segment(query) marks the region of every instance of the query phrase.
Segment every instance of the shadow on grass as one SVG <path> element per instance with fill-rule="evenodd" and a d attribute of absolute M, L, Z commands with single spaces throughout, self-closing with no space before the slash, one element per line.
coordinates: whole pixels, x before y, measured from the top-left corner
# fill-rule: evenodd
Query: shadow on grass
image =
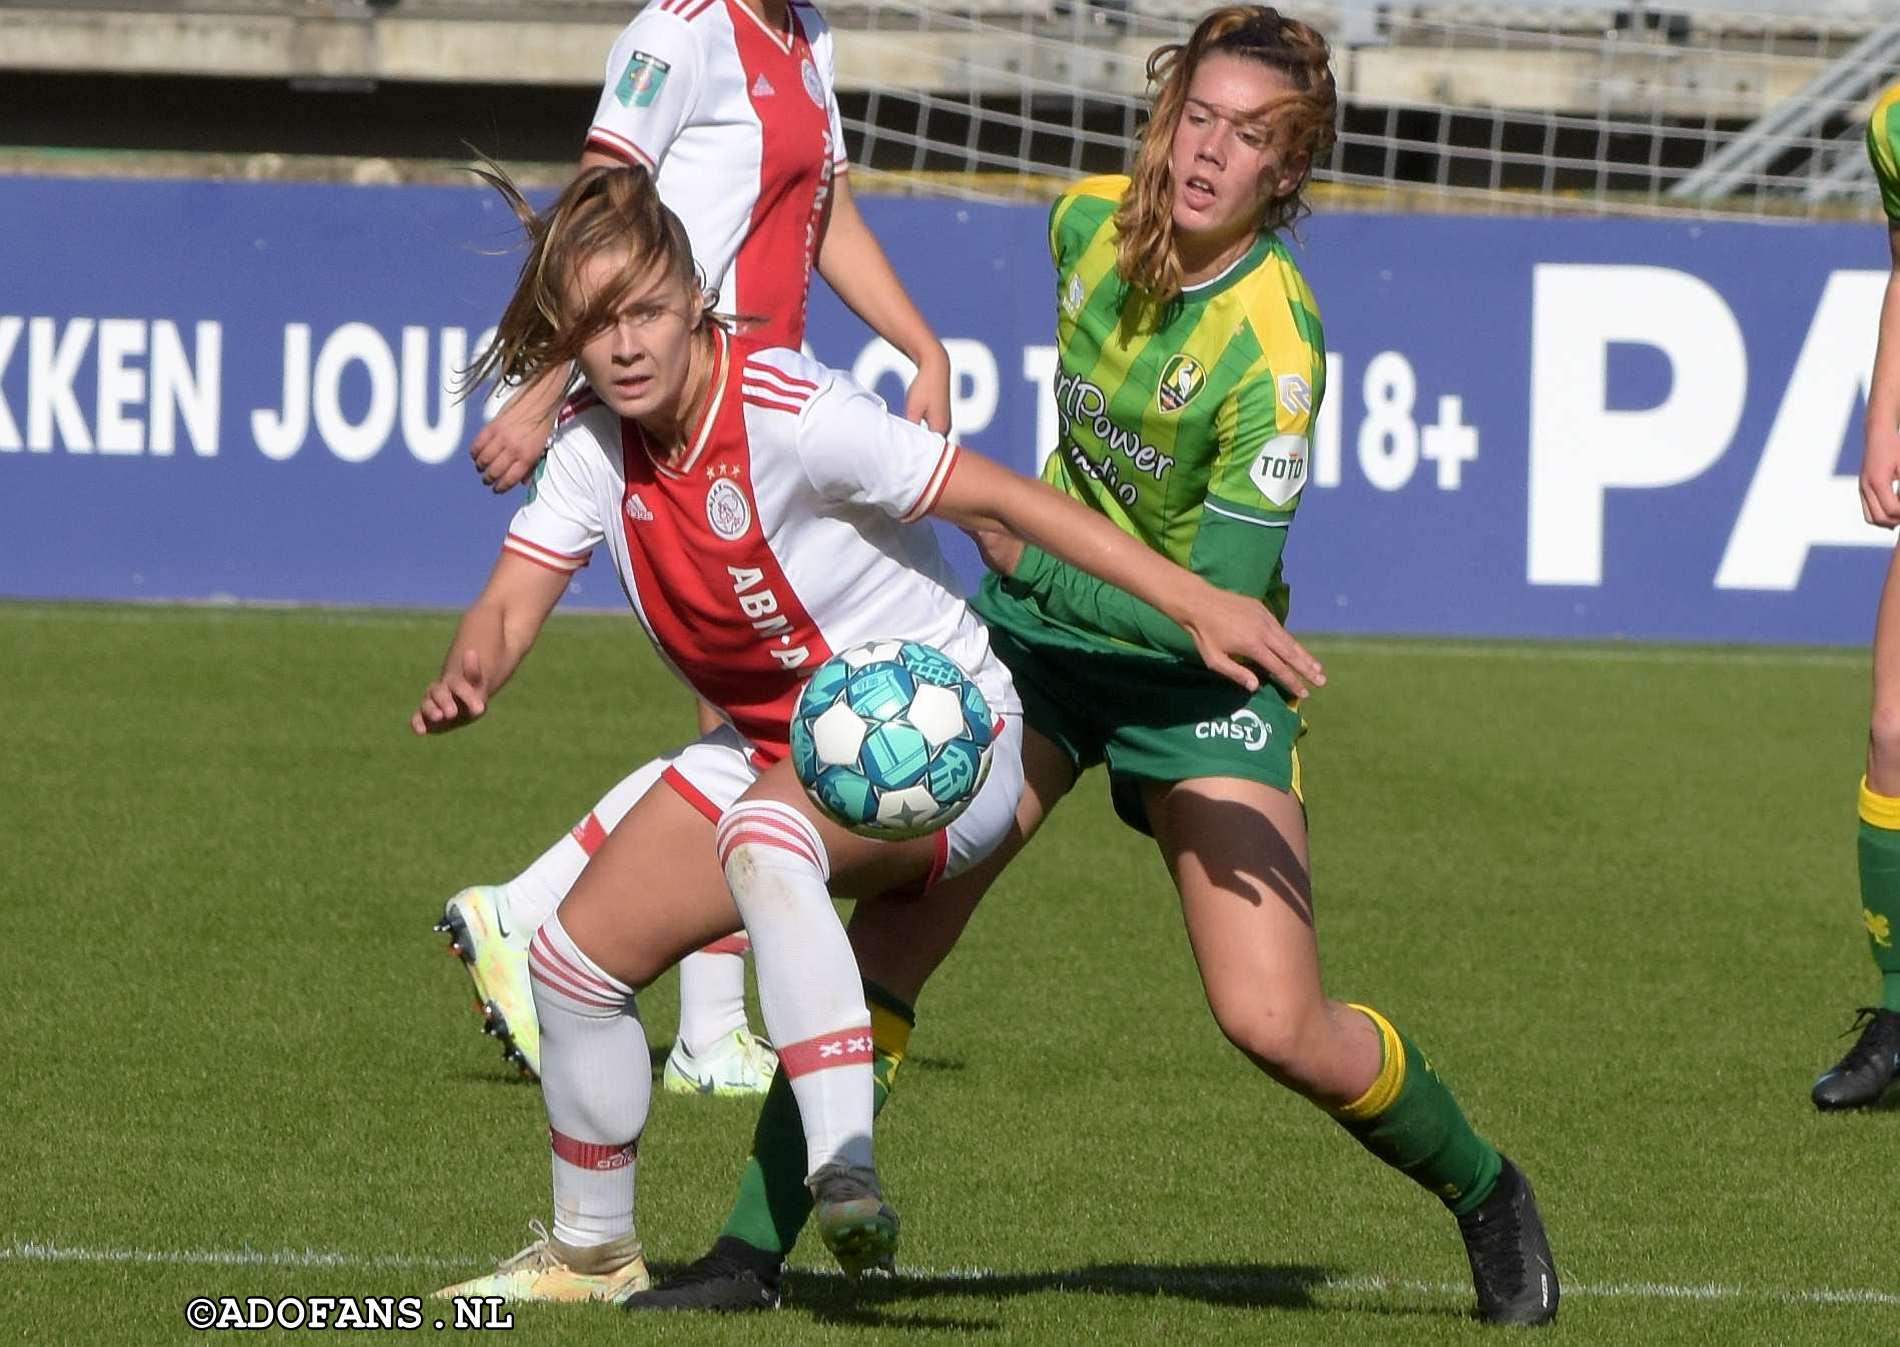
<path fill-rule="evenodd" d="M 492 1066 L 478 1066 L 461 1069 L 446 1078 L 453 1082 L 468 1085 L 539 1089 L 538 1081 L 521 1074 L 510 1065 L 504 1062 Z"/>
<path fill-rule="evenodd" d="M 1002 1331 L 1002 1322 L 978 1316 L 916 1315 L 903 1307 L 937 1298 L 1000 1301 L 1052 1292 L 1073 1292 L 1152 1299 L 1163 1296 L 1221 1308 L 1290 1310 L 1339 1309 L 1339 1303 L 1321 1306 L 1314 1293 L 1336 1283 L 1337 1271 L 1300 1264 L 1210 1263 L 1174 1265 L 1108 1264 L 1042 1272 L 949 1274 L 866 1279 L 855 1286 L 837 1276 L 789 1272 L 786 1283 L 786 1304 L 823 1322 L 872 1327 L 938 1327 L 969 1331 Z M 1374 1306 L 1356 1305 L 1353 1312 L 1390 1316 L 1464 1317 L 1461 1310 L 1439 1305 L 1393 1303 Z"/>
<path fill-rule="evenodd" d="M 905 1069 L 908 1073 L 961 1072 L 967 1069 L 964 1059 L 957 1057 L 950 1057 L 927 1055 L 915 1055 L 905 1057 Z"/>
<path fill-rule="evenodd" d="M 1834 1110 L 1815 1110 L 1810 1107 L 1802 1110 L 1824 1119 L 1852 1118 L 1858 1116 L 1883 1115 L 1900 1113 L 1900 1088 L 1890 1088 L 1885 1094 L 1871 1103 L 1854 1108 Z"/>

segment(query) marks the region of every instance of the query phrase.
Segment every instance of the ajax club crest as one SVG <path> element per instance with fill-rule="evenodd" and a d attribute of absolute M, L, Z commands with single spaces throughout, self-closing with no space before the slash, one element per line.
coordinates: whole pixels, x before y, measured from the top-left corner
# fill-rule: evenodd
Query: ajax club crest
<path fill-rule="evenodd" d="M 751 526 L 752 518 L 751 510 L 743 491 L 732 480 L 722 477 L 715 481 L 707 493 L 706 508 L 708 521 L 713 531 L 723 540 L 733 541 L 743 536 Z"/>
<path fill-rule="evenodd" d="M 1200 393 L 1207 383 L 1204 367 L 1191 356 L 1176 354 L 1169 361 L 1163 370 L 1157 394 L 1158 405 L 1162 412 L 1172 414 L 1180 411 Z"/>

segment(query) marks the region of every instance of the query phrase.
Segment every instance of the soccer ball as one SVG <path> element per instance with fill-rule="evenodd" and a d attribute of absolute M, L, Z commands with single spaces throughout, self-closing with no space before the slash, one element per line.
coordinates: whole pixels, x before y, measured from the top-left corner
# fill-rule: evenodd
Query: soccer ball
<path fill-rule="evenodd" d="M 809 796 L 827 815 L 854 833 L 881 840 L 903 840 L 941 829 L 962 812 L 980 788 L 989 768 L 995 718 L 982 694 L 954 660 L 925 643 L 884 640 L 864 643 L 836 654 L 819 666 L 803 688 L 791 720 L 790 743 L 794 769 Z"/>

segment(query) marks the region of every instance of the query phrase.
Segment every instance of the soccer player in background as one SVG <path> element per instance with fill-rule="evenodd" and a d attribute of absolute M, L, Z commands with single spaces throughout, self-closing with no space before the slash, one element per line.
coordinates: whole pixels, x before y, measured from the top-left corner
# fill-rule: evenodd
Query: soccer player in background
<path fill-rule="evenodd" d="M 873 1170 L 870 1016 L 832 894 L 866 898 L 931 884 L 981 861 L 1013 827 L 1022 784 L 1020 702 L 924 520 L 931 515 L 968 529 L 1007 529 L 1149 599 L 1196 633 L 1198 654 L 1247 689 L 1259 684 L 1242 660 L 1294 677 L 1286 656 L 1317 668 L 1265 608 L 1169 562 L 1069 496 L 972 454 L 802 354 L 726 332 L 700 284 L 685 233 L 642 167 L 588 170 L 540 217 L 496 177 L 533 241 L 514 294 L 475 372 L 520 382 L 577 360 L 590 391 L 569 401 L 533 492 L 515 516 L 488 585 L 462 621 L 410 724 L 418 735 L 453 729 L 478 718 L 524 656 L 573 574 L 603 545 L 642 624 L 671 669 L 722 716 L 720 726 L 671 756 L 533 938 L 529 962 L 543 1040 L 543 1093 L 551 1129 L 554 1227 L 495 1271 L 444 1292 L 540 1300 L 621 1299 L 647 1282 L 634 1225 L 635 1165 L 652 1087 L 635 993 L 681 957 L 744 924 L 755 944 L 762 1008 L 804 1123 L 805 1174 L 822 1236 L 849 1273 L 890 1259 L 898 1232 Z M 904 841 L 874 841 L 846 831 L 811 804 L 787 760 L 791 712 L 806 679 L 832 653 L 874 639 L 924 642 L 961 664 L 999 719 L 988 773 L 969 806 L 941 831 Z"/>
<path fill-rule="evenodd" d="M 639 164 L 655 173 L 662 197 L 685 224 L 696 260 L 723 309 L 769 345 L 801 348 L 813 264 L 848 306 L 917 365 L 905 412 L 940 433 L 948 431 L 949 367 L 944 349 L 913 304 L 853 201 L 835 91 L 833 36 L 815 7 L 783 0 L 658 0 L 642 9 L 614 43 L 580 167 Z M 538 1072 L 539 1040 L 525 964 L 529 938 L 575 881 L 588 857 L 650 783 L 633 776 L 616 784 L 575 828 L 506 885 L 465 888 L 448 902 L 443 920 L 506 1055 L 530 1072 Z M 767 1088 L 776 1058 L 745 1023 L 744 933 L 686 959 L 681 965 L 679 1028 L 664 1070 L 664 1088 L 673 1093 L 756 1094 Z M 544 453 L 570 374 L 554 369 L 516 395 L 475 440 L 471 453 L 484 477 L 499 492 L 524 480 Z M 710 731 L 720 719 L 702 702 L 699 728 Z"/>
<path fill-rule="evenodd" d="M 1866 772 L 1860 785 L 1858 855 L 1862 916 L 1881 984 L 1879 1005 L 1860 1009 L 1855 1024 L 1861 1036 L 1842 1059 L 1815 1082 L 1811 1099 L 1822 1110 L 1858 1108 L 1874 1103 L 1900 1072 L 1900 885 L 1900 552 L 1895 553 L 1880 598 L 1874 643 L 1872 709 Z M 1867 522 L 1890 528 L 1900 525 L 1900 497 L 1895 494 L 1900 475 L 1900 87 L 1898 83 L 1879 97 L 1869 121 L 1867 140 L 1887 219 L 1892 270 L 1885 293 L 1867 409 L 1860 491 Z"/>
<path fill-rule="evenodd" d="M 1156 840 L 1174 881 L 1206 996 L 1222 1032 L 1263 1072 L 1324 1110 L 1360 1145 L 1436 1197 L 1454 1218 L 1466 1248 L 1481 1319 L 1496 1324 L 1542 1324 L 1557 1314 L 1559 1283 L 1531 1187 L 1521 1172 L 1473 1128 L 1423 1052 L 1377 1009 L 1328 998 L 1320 984 L 1298 754 L 1300 678 L 1242 693 L 1203 666 L 1186 631 L 1138 599 L 1082 575 L 1040 549 L 991 533 L 985 551 L 994 569 L 975 602 L 1023 697 L 1025 782 L 1016 835 L 971 873 L 902 908 L 867 903 L 854 912 L 850 931 L 872 1009 L 879 1082 L 887 1093 L 906 1048 L 917 994 L 953 944 L 985 887 L 1086 768 L 1105 762 L 1117 815 Z M 1301 214 L 1308 171 L 1333 145 L 1336 98 L 1326 42 L 1316 31 L 1265 6 L 1219 8 L 1148 64 L 1157 92 L 1129 177 L 1095 177 L 1068 190 L 1052 209 L 1049 238 L 1056 272 L 1059 442 L 1044 479 L 1141 543 L 1283 619 L 1289 603 L 1281 559 L 1306 477 L 1326 367 L 1315 299 L 1281 236 Z M 778 1304 L 781 1264 L 811 1206 L 801 1189 L 798 1101 L 776 1081 L 762 1111 L 737 1203 L 712 1250 L 659 1288 L 628 1298 L 627 1308 L 756 1309 Z"/>

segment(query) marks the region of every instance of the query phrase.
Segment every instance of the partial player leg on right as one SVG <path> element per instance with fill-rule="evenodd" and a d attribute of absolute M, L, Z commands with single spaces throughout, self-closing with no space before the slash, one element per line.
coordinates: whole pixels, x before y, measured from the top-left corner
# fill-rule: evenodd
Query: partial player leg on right
<path fill-rule="evenodd" d="M 1816 1081 L 1810 1097 L 1823 1110 L 1858 1108 L 1875 1103 L 1900 1073 L 1900 891 L 1900 550 L 1896 550 L 1883 587 L 1874 640 L 1869 744 L 1866 768 L 1858 793 L 1858 860 L 1862 921 L 1881 982 L 1878 1004 L 1862 1007 L 1849 1031 L 1861 1030 L 1856 1043 L 1842 1059 Z"/>
<path fill-rule="evenodd" d="M 1373 1008 L 1331 1000 L 1322 989 L 1313 920 L 1304 808 L 1293 791 L 1238 777 L 1210 777 L 1177 782 L 1145 782 L 1141 790 L 1145 812 L 1180 895 L 1184 920 L 1211 1010 L 1225 1035 L 1263 1071 L 1326 1110 L 1368 1151 L 1436 1196 L 1457 1219 L 1471 1265 L 1480 1317 L 1493 1324 L 1538 1324 L 1555 1317 L 1559 1297 L 1556 1273 L 1528 1181 L 1470 1126 L 1457 1102 L 1416 1046 Z"/>

